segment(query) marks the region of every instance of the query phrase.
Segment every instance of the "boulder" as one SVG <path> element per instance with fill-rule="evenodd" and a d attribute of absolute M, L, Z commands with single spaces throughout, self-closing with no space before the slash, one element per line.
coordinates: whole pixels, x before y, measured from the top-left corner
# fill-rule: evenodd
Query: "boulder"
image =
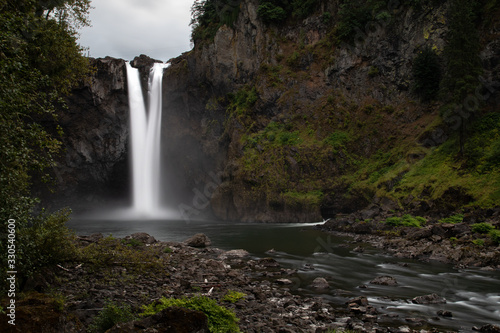
<path fill-rule="evenodd" d="M 500 326 L 496 325 L 488 324 L 486 325 L 485 325 L 480 328 L 479 327 L 479 332 L 486 333 L 500 333 Z"/>
<path fill-rule="evenodd" d="M 369 284 L 381 285 L 390 286 L 394 286 L 398 285 L 397 281 L 394 277 L 388 276 L 379 276 L 369 282 L 371 283 Z"/>
<path fill-rule="evenodd" d="M 226 259 L 231 259 L 248 257 L 250 255 L 248 251 L 241 249 L 236 249 L 234 250 L 230 250 L 225 252 L 220 255 L 219 256 L 218 258 L 223 260 Z"/>
<path fill-rule="evenodd" d="M 203 248 L 211 245 L 211 241 L 210 240 L 205 234 L 199 233 L 195 235 L 184 241 L 184 244 L 193 247 L 199 248 Z"/>
<path fill-rule="evenodd" d="M 208 320 L 206 316 L 203 312 L 177 307 L 171 307 L 161 311 L 156 314 L 141 320 L 138 320 L 126 323 L 121 323 L 117 324 L 112 328 L 105 332 L 110 333 L 129 333 L 143 331 L 152 332 L 175 333 L 209 333 L 208 324 Z"/>
<path fill-rule="evenodd" d="M 428 294 L 430 295 L 419 296 L 412 299 L 412 302 L 416 304 L 444 304 L 446 303 L 446 299 L 437 295 L 438 294 Z"/>
<path fill-rule="evenodd" d="M 323 278 L 319 277 L 314 279 L 311 285 L 311 287 L 315 289 L 320 290 L 328 289 L 330 286 L 327 280 Z"/>
<path fill-rule="evenodd" d="M 438 312 L 437 310 L 437 315 L 441 317 L 446 317 L 450 318 L 454 316 L 453 315 L 452 312 L 445 310 L 439 310 Z"/>
<path fill-rule="evenodd" d="M 272 258 L 263 258 L 258 260 L 257 265 L 265 267 L 279 267 L 280 265 L 277 261 Z"/>
<path fill-rule="evenodd" d="M 144 244 L 152 244 L 158 241 L 152 236 L 146 233 L 142 232 L 140 233 L 135 233 L 129 236 L 125 237 L 125 239 L 133 239 L 141 242 Z"/>

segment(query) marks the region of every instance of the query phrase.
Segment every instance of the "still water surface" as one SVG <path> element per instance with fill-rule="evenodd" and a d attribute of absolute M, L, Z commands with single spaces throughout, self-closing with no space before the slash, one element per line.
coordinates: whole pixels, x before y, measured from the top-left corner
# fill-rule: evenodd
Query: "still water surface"
<path fill-rule="evenodd" d="M 465 332 L 471 332 L 473 327 L 488 324 L 500 325 L 500 273 L 473 269 L 457 269 L 441 263 L 428 263 L 391 257 L 375 249 L 367 247 L 363 253 L 353 252 L 355 245 L 350 243 L 350 238 L 332 236 L 315 229 L 314 226 L 302 224 L 250 224 L 213 221 L 144 220 L 131 219 L 127 220 L 75 218 L 69 222 L 69 227 L 80 235 L 99 233 L 116 237 L 122 237 L 138 232 L 145 232 L 162 241 L 183 241 L 196 233 L 204 233 L 212 240 L 212 246 L 228 250 L 233 249 L 245 249 L 255 257 L 273 257 L 285 267 L 298 269 L 298 278 L 294 279 L 293 289 L 306 296 L 320 296 L 343 309 L 348 298 L 359 296 L 367 296 L 370 304 L 376 307 L 380 313 L 387 315 L 387 325 L 405 325 L 405 318 L 432 318 L 431 323 L 435 326 Z M 447 299 L 447 304 L 429 305 L 412 304 L 411 299 L 414 297 L 434 293 Z M 370 281 L 379 275 L 390 275 L 398 280 L 398 287 L 370 285 Z M 309 287 L 315 277 L 325 277 L 331 285 L 330 291 L 318 293 Z M 440 309 L 453 312 L 453 318 L 437 318 L 436 314 Z"/>

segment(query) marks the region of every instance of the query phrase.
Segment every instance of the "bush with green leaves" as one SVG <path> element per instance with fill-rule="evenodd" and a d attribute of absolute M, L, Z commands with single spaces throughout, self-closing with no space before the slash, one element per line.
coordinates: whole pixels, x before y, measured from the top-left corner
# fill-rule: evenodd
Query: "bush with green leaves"
<path fill-rule="evenodd" d="M 264 1 L 259 5 L 257 13 L 264 23 L 269 24 L 277 24 L 283 22 L 287 18 L 288 14 L 284 8 L 270 1 Z"/>
<path fill-rule="evenodd" d="M 291 17 L 295 19 L 303 19 L 311 15 L 317 7 L 318 0 L 264 0 L 260 2 L 258 9 L 258 14 L 265 24 L 279 24 Z"/>
<path fill-rule="evenodd" d="M 424 218 L 419 216 L 415 217 L 412 216 L 408 214 L 407 214 L 400 217 L 390 217 L 385 220 L 384 223 L 391 226 L 397 227 L 401 226 L 406 227 L 412 227 L 421 228 L 423 224 L 424 224 L 428 221 Z"/>
<path fill-rule="evenodd" d="M 489 223 L 481 222 L 483 223 L 478 223 L 471 225 L 471 231 L 475 233 L 483 234 L 487 234 L 491 232 L 491 231 L 495 229 L 494 226 Z"/>
<path fill-rule="evenodd" d="M 63 211 L 53 214 L 35 214 L 35 207 L 40 201 L 31 194 L 34 181 L 41 186 L 52 180 L 52 170 L 61 147 L 62 128 L 57 125 L 57 110 L 64 106 L 64 97 L 90 73 L 89 60 L 82 55 L 83 50 L 77 43 L 76 28 L 89 24 L 87 16 L 90 0 L 73 1 L 62 0 L 58 1 L 11 1 L 2 3 L 0 14 L 0 39 L 1 43 L 0 62 L 0 220 L 5 221 L 13 218 L 16 222 L 16 269 L 20 283 L 33 274 L 41 267 L 59 262 L 70 253 L 69 233 L 64 224 L 70 211 Z M 0 290 L 5 289 L 6 255 L 0 258 Z M 0 233 L 0 253 L 6 253 L 7 237 L 7 228 L 1 228 Z M 48 11 L 56 15 L 47 15 Z"/>
<path fill-rule="evenodd" d="M 129 305 L 117 304 L 112 302 L 108 302 L 95 318 L 89 326 L 87 330 L 90 333 L 104 333 L 118 323 L 131 321 L 136 318 L 133 313 Z"/>
<path fill-rule="evenodd" d="M 494 229 L 496 230 L 491 230 L 489 233 L 489 235 L 494 244 L 500 245 L 500 230 L 498 230 Z"/>
<path fill-rule="evenodd" d="M 191 40 L 195 43 L 214 40 L 213 39 L 219 28 L 224 25 L 232 27 L 239 15 L 239 11 L 241 0 L 195 0 L 191 8 L 191 20 L 190 24 L 192 28 Z"/>
<path fill-rule="evenodd" d="M 191 298 L 186 297 L 179 299 L 162 297 L 159 301 L 142 307 L 143 311 L 142 316 L 147 316 L 155 314 L 167 308 L 175 306 L 203 312 L 207 316 L 209 329 L 213 333 L 228 333 L 239 332 L 238 322 L 239 320 L 233 311 L 221 306 L 214 300 L 204 296 L 195 296 Z"/>

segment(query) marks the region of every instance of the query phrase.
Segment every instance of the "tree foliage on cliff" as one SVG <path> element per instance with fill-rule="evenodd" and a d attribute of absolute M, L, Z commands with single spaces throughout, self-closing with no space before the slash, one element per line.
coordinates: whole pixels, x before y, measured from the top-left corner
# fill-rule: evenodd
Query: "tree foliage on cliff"
<path fill-rule="evenodd" d="M 84 19 L 87 0 L 45 1 L 4 1 L 0 2 L 0 218 L 4 223 L 9 219 L 15 219 L 17 232 L 16 255 L 17 269 L 27 275 L 33 272 L 37 267 L 57 259 L 58 251 L 52 253 L 41 248 L 45 246 L 54 250 L 64 248 L 64 244 L 54 245 L 50 239 L 61 240 L 65 234 L 64 221 L 67 217 L 67 213 L 33 216 L 32 211 L 38 200 L 31 195 L 31 185 L 34 180 L 48 181 L 51 177 L 48 170 L 55 165 L 54 159 L 60 148 L 61 144 L 57 137 L 61 134 L 60 128 L 55 125 L 56 108 L 64 104 L 62 99 L 89 71 L 88 60 L 81 55 L 82 49 L 76 42 L 75 25 L 89 23 Z M 6 253 L 5 249 L 6 227 L 0 231 L 2 253 Z M 1 276 L 5 273 L 4 257 L 3 255 Z"/>
<path fill-rule="evenodd" d="M 259 3 L 258 12 L 259 17 L 267 24 L 280 24 L 290 17 L 300 19 L 302 19 L 312 14 L 312 13 L 317 7 L 319 0 L 263 0 Z"/>
<path fill-rule="evenodd" d="M 190 24 L 192 27 L 191 41 L 195 43 L 212 40 L 220 27 L 224 25 L 232 27 L 232 26 L 238 17 L 241 0 L 195 0 L 191 8 L 191 20 Z"/>

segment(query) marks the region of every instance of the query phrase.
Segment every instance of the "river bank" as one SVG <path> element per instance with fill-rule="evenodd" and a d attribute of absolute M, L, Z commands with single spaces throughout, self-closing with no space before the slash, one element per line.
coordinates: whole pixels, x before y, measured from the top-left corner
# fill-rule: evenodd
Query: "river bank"
<path fill-rule="evenodd" d="M 347 215 L 339 216 L 317 227 L 321 230 L 350 236 L 361 245 L 357 251 L 363 251 L 363 244 L 369 244 L 378 249 L 385 251 L 398 258 L 408 258 L 426 261 L 437 261 L 454 265 L 458 268 L 473 267 L 492 270 L 500 270 L 500 244 L 499 239 L 500 231 L 500 210 L 478 210 L 463 214 L 457 214 L 447 217 L 416 217 L 409 215 L 391 213 L 381 210 L 375 205 L 362 211 Z"/>
<path fill-rule="evenodd" d="M 144 233 L 137 233 L 120 239 L 98 235 L 77 237 L 78 259 L 47 270 L 42 274 L 27 282 L 24 290 L 29 290 L 18 303 L 16 332 L 87 332 L 106 307 L 113 304 L 120 308 L 127 307 L 134 316 L 143 312 L 143 305 L 158 303 L 161 298 L 176 299 L 205 296 L 234 312 L 239 319 L 238 326 L 242 332 L 330 332 L 347 329 L 359 332 L 431 332 L 454 331 L 434 324 L 452 313 L 446 312 L 435 312 L 427 317 L 401 317 L 380 312 L 368 297 L 348 297 L 341 305 L 332 303 L 318 295 L 338 292 L 325 278 L 317 278 L 310 282 L 302 280 L 298 270 L 285 267 L 271 257 L 254 257 L 244 250 L 223 250 L 211 247 L 209 238 L 201 234 L 184 242 L 161 242 Z M 181 319 L 192 324 L 199 314 L 186 311 L 181 315 L 163 312 L 159 315 L 130 319 L 129 323 L 116 326 L 111 332 L 129 332 L 146 331 L 175 332 L 167 328 Z M 423 305 L 447 301 L 436 295 L 423 295 L 408 302 Z M 318 297 L 303 296 L 298 291 L 302 288 L 317 290 Z M 392 278 L 373 277 L 372 285 L 388 283 Z M 207 331 L 202 320 L 201 326 L 176 332 Z M 490 332 L 486 324 L 477 328 L 485 332 Z M 1 326 L 2 331 L 9 332 L 8 327 Z M 342 291 L 346 296 L 350 291 Z"/>

